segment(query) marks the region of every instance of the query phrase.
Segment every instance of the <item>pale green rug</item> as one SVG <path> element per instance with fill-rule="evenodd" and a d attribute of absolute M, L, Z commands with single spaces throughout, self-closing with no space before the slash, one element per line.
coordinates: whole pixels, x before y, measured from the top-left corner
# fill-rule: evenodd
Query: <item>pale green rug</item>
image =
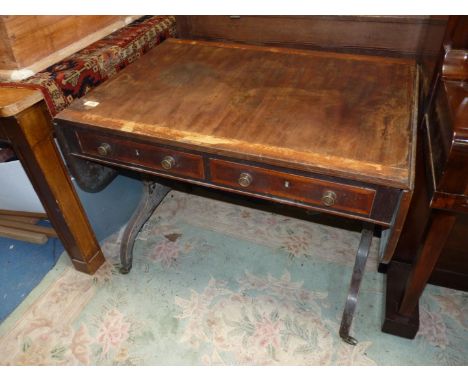
<path fill-rule="evenodd" d="M 65 254 L 41 283 L 0 327 L 0 365 L 351 365 L 468 365 L 468 293 L 428 286 L 421 301 L 421 329 L 415 340 L 408 340 L 382 333 L 380 329 L 383 315 L 384 275 L 376 272 L 378 239 L 374 239 L 352 331 L 360 343 L 355 347 L 342 343 L 337 334 L 359 237 L 357 233 L 174 191 L 169 194 L 139 235 L 134 252 L 134 267 L 128 276 L 117 272 L 119 234 L 108 239 L 103 246 L 108 261 L 94 277 L 76 272 Z"/>

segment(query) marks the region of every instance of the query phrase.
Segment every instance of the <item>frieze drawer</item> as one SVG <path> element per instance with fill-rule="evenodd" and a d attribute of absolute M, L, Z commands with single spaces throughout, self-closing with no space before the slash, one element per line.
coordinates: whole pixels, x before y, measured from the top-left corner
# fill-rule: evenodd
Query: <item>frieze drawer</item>
<path fill-rule="evenodd" d="M 112 162 L 114 161 L 128 165 L 135 165 L 155 170 L 159 172 L 203 180 L 204 178 L 204 170 L 203 159 L 201 155 L 185 152 L 165 146 L 156 146 L 134 141 L 128 142 L 119 137 L 106 136 L 82 131 L 77 131 L 76 133 L 81 146 L 82 154 L 89 155 Z"/>
<path fill-rule="evenodd" d="M 340 211 L 344 211 L 367 216 L 371 213 L 376 191 L 370 188 L 361 187 L 302 176 L 275 170 L 216 159 L 210 159 L 210 165 L 211 181 L 215 184 L 232 187 L 238 189 L 243 189 L 248 192 L 259 193 Z"/>

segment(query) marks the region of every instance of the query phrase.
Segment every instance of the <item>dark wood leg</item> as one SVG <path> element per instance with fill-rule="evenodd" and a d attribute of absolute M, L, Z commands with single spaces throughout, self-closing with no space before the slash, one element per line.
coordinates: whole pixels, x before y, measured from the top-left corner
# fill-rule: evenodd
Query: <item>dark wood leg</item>
<path fill-rule="evenodd" d="M 357 304 L 357 300 L 359 291 L 365 268 L 374 231 L 373 225 L 366 223 L 362 229 L 361 238 L 357 253 L 352 275 L 351 282 L 342 318 L 339 334 L 342 339 L 349 344 L 355 345 L 359 342 L 349 334 L 354 314 Z"/>
<path fill-rule="evenodd" d="M 130 272 L 132 265 L 133 256 L 132 254 L 135 240 L 138 233 L 157 207 L 161 202 L 170 190 L 170 188 L 150 180 L 144 180 L 144 192 L 139 204 L 128 224 L 123 235 L 120 251 L 121 261 L 120 273 L 126 274 Z"/>
<path fill-rule="evenodd" d="M 53 137 L 52 123 L 44 102 L 40 102 L 11 117 L 3 118 L 1 122 L 3 126 L 4 133 L 13 147 L 42 203 L 52 224 L 77 270 L 87 273 L 93 274 L 105 260 L 79 199 L 72 184 Z"/>
<path fill-rule="evenodd" d="M 447 212 L 433 210 L 429 222 L 423 242 L 423 246 L 419 253 L 419 255 L 412 265 L 392 261 L 387 277 L 386 308 L 385 317 L 381 331 L 391 334 L 411 339 L 415 337 L 419 328 L 419 299 L 436 264 L 442 250 L 456 220 L 457 217 Z"/>
<path fill-rule="evenodd" d="M 417 304 L 411 316 L 401 316 L 398 312 L 406 281 L 411 271 L 411 266 L 410 264 L 392 261 L 389 266 L 387 273 L 385 311 L 385 315 L 382 327 L 382 332 L 399 336 L 404 338 L 413 339 L 416 335 L 419 329 L 419 310 Z"/>
<path fill-rule="evenodd" d="M 413 267 L 406 284 L 402 301 L 399 310 L 399 314 L 406 316 L 412 315 L 419 301 L 421 295 L 438 260 L 442 250 L 456 220 L 456 216 L 448 212 L 435 210 L 432 214 L 429 229 L 422 249 Z"/>

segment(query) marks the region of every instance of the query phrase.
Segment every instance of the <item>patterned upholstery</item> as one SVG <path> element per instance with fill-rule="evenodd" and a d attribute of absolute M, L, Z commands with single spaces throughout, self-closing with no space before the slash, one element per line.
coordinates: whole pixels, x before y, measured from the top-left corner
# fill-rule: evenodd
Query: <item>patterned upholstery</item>
<path fill-rule="evenodd" d="M 176 24 L 174 16 L 145 16 L 109 35 L 61 61 L 26 79 L 18 82 L 3 82 L 0 86 L 15 87 L 23 87 L 42 90 L 46 103 L 52 116 L 64 109 L 75 99 L 83 96 L 92 89 L 122 69 L 143 54 L 169 37 L 176 37 Z"/>

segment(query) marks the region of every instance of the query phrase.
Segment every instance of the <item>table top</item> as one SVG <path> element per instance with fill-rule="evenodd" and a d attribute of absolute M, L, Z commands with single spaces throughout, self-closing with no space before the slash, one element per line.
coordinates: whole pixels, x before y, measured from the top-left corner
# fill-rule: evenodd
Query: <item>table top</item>
<path fill-rule="evenodd" d="M 22 111 L 28 107 L 33 105 L 43 99 L 43 95 L 39 90 L 35 90 L 19 88 L 12 88 L 2 87 L 0 90 L 0 117 L 9 117 L 14 115 Z"/>
<path fill-rule="evenodd" d="M 415 65 L 413 60 L 223 43 L 169 39 L 132 64 L 57 115 L 58 119 L 94 126 L 177 146 L 301 170 L 407 189 L 411 185 L 415 141 L 414 106 Z"/>

